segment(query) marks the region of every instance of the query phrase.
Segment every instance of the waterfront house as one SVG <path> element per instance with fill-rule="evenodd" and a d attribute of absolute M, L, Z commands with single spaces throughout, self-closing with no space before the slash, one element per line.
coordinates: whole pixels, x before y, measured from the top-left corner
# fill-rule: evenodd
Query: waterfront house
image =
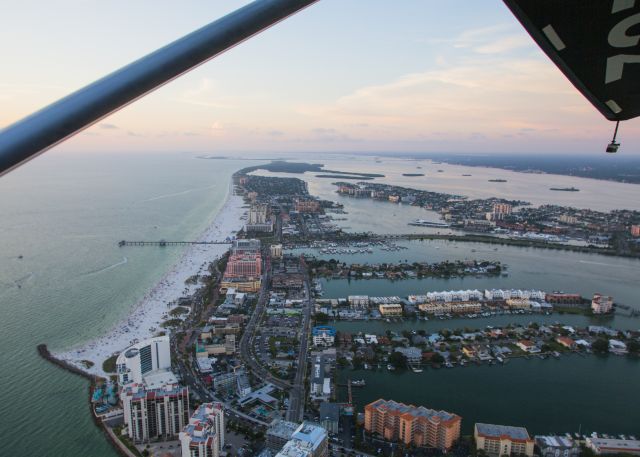
<path fill-rule="evenodd" d="M 556 342 L 568 349 L 574 349 L 576 348 L 576 344 L 574 340 L 569 337 L 561 336 L 556 338 Z"/>
<path fill-rule="evenodd" d="M 536 345 L 536 344 L 529 340 L 521 340 L 516 343 L 516 345 L 523 351 L 532 354 L 541 352 L 539 348 Z"/>
<path fill-rule="evenodd" d="M 609 351 L 612 353 L 620 355 L 627 354 L 628 352 L 627 347 L 625 343 L 619 340 L 614 339 L 610 339 L 609 342 Z"/>

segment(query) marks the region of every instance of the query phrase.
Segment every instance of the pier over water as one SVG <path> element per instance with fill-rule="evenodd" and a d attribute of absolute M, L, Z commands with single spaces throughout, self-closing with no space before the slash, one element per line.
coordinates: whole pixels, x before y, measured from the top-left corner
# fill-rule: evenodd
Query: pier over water
<path fill-rule="evenodd" d="M 117 243 L 119 247 L 132 246 L 157 246 L 164 247 L 168 246 L 191 245 L 210 245 L 225 244 L 229 245 L 232 244 L 232 240 L 218 241 L 169 241 L 165 240 L 153 241 L 129 241 L 123 240 Z"/>

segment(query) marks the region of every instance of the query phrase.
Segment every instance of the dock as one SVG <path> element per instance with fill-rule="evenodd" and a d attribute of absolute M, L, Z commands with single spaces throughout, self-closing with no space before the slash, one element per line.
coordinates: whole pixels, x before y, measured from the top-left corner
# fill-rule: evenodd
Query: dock
<path fill-rule="evenodd" d="M 117 243 L 119 247 L 132 246 L 158 246 L 163 247 L 170 246 L 193 245 L 212 245 L 225 244 L 229 245 L 232 244 L 232 240 L 218 241 L 169 241 L 165 240 L 153 241 L 129 241 L 123 240 Z"/>

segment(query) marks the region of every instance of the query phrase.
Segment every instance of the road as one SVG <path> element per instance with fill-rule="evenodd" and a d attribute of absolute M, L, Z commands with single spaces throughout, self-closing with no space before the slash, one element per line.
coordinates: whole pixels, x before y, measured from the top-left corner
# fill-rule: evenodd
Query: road
<path fill-rule="evenodd" d="M 261 288 L 257 302 L 254 310 L 240 340 L 240 354 L 245 363 L 257 377 L 278 387 L 285 390 L 291 389 L 293 386 L 289 383 L 273 376 L 267 369 L 258 362 L 251 352 L 251 347 L 253 343 L 255 332 L 265 312 L 265 305 L 268 299 L 268 285 L 270 281 L 270 270 L 269 263 L 266 261 L 265 272 L 262 279 Z"/>
<path fill-rule="evenodd" d="M 310 331 L 311 318 L 311 306 L 312 308 L 310 289 L 309 278 L 305 267 L 305 290 L 306 298 L 304 302 L 303 322 L 297 363 L 297 369 L 294 381 L 294 385 L 290 393 L 290 397 L 289 408 L 287 412 L 287 420 L 294 422 L 302 422 L 305 403 L 305 389 L 304 385 L 307 363 L 308 344 Z"/>

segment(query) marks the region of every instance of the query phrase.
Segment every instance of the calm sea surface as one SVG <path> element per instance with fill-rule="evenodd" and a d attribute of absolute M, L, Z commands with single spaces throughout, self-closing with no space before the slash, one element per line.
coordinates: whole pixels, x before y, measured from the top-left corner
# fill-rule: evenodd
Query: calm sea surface
<path fill-rule="evenodd" d="M 0 439 L 3 455 L 22 456 L 38 455 L 57 456 L 111 456 L 116 455 L 90 418 L 87 403 L 87 385 L 85 381 L 54 367 L 37 356 L 36 344 L 47 343 L 53 350 L 66 348 L 97 336 L 121 319 L 143 294 L 153 286 L 180 256 L 181 248 L 143 248 L 120 251 L 116 243 L 122 239 L 193 239 L 207 226 L 224 202 L 232 172 L 254 163 L 245 161 L 198 160 L 190 155 L 65 155 L 49 153 L 0 179 L 0 316 Z"/>

